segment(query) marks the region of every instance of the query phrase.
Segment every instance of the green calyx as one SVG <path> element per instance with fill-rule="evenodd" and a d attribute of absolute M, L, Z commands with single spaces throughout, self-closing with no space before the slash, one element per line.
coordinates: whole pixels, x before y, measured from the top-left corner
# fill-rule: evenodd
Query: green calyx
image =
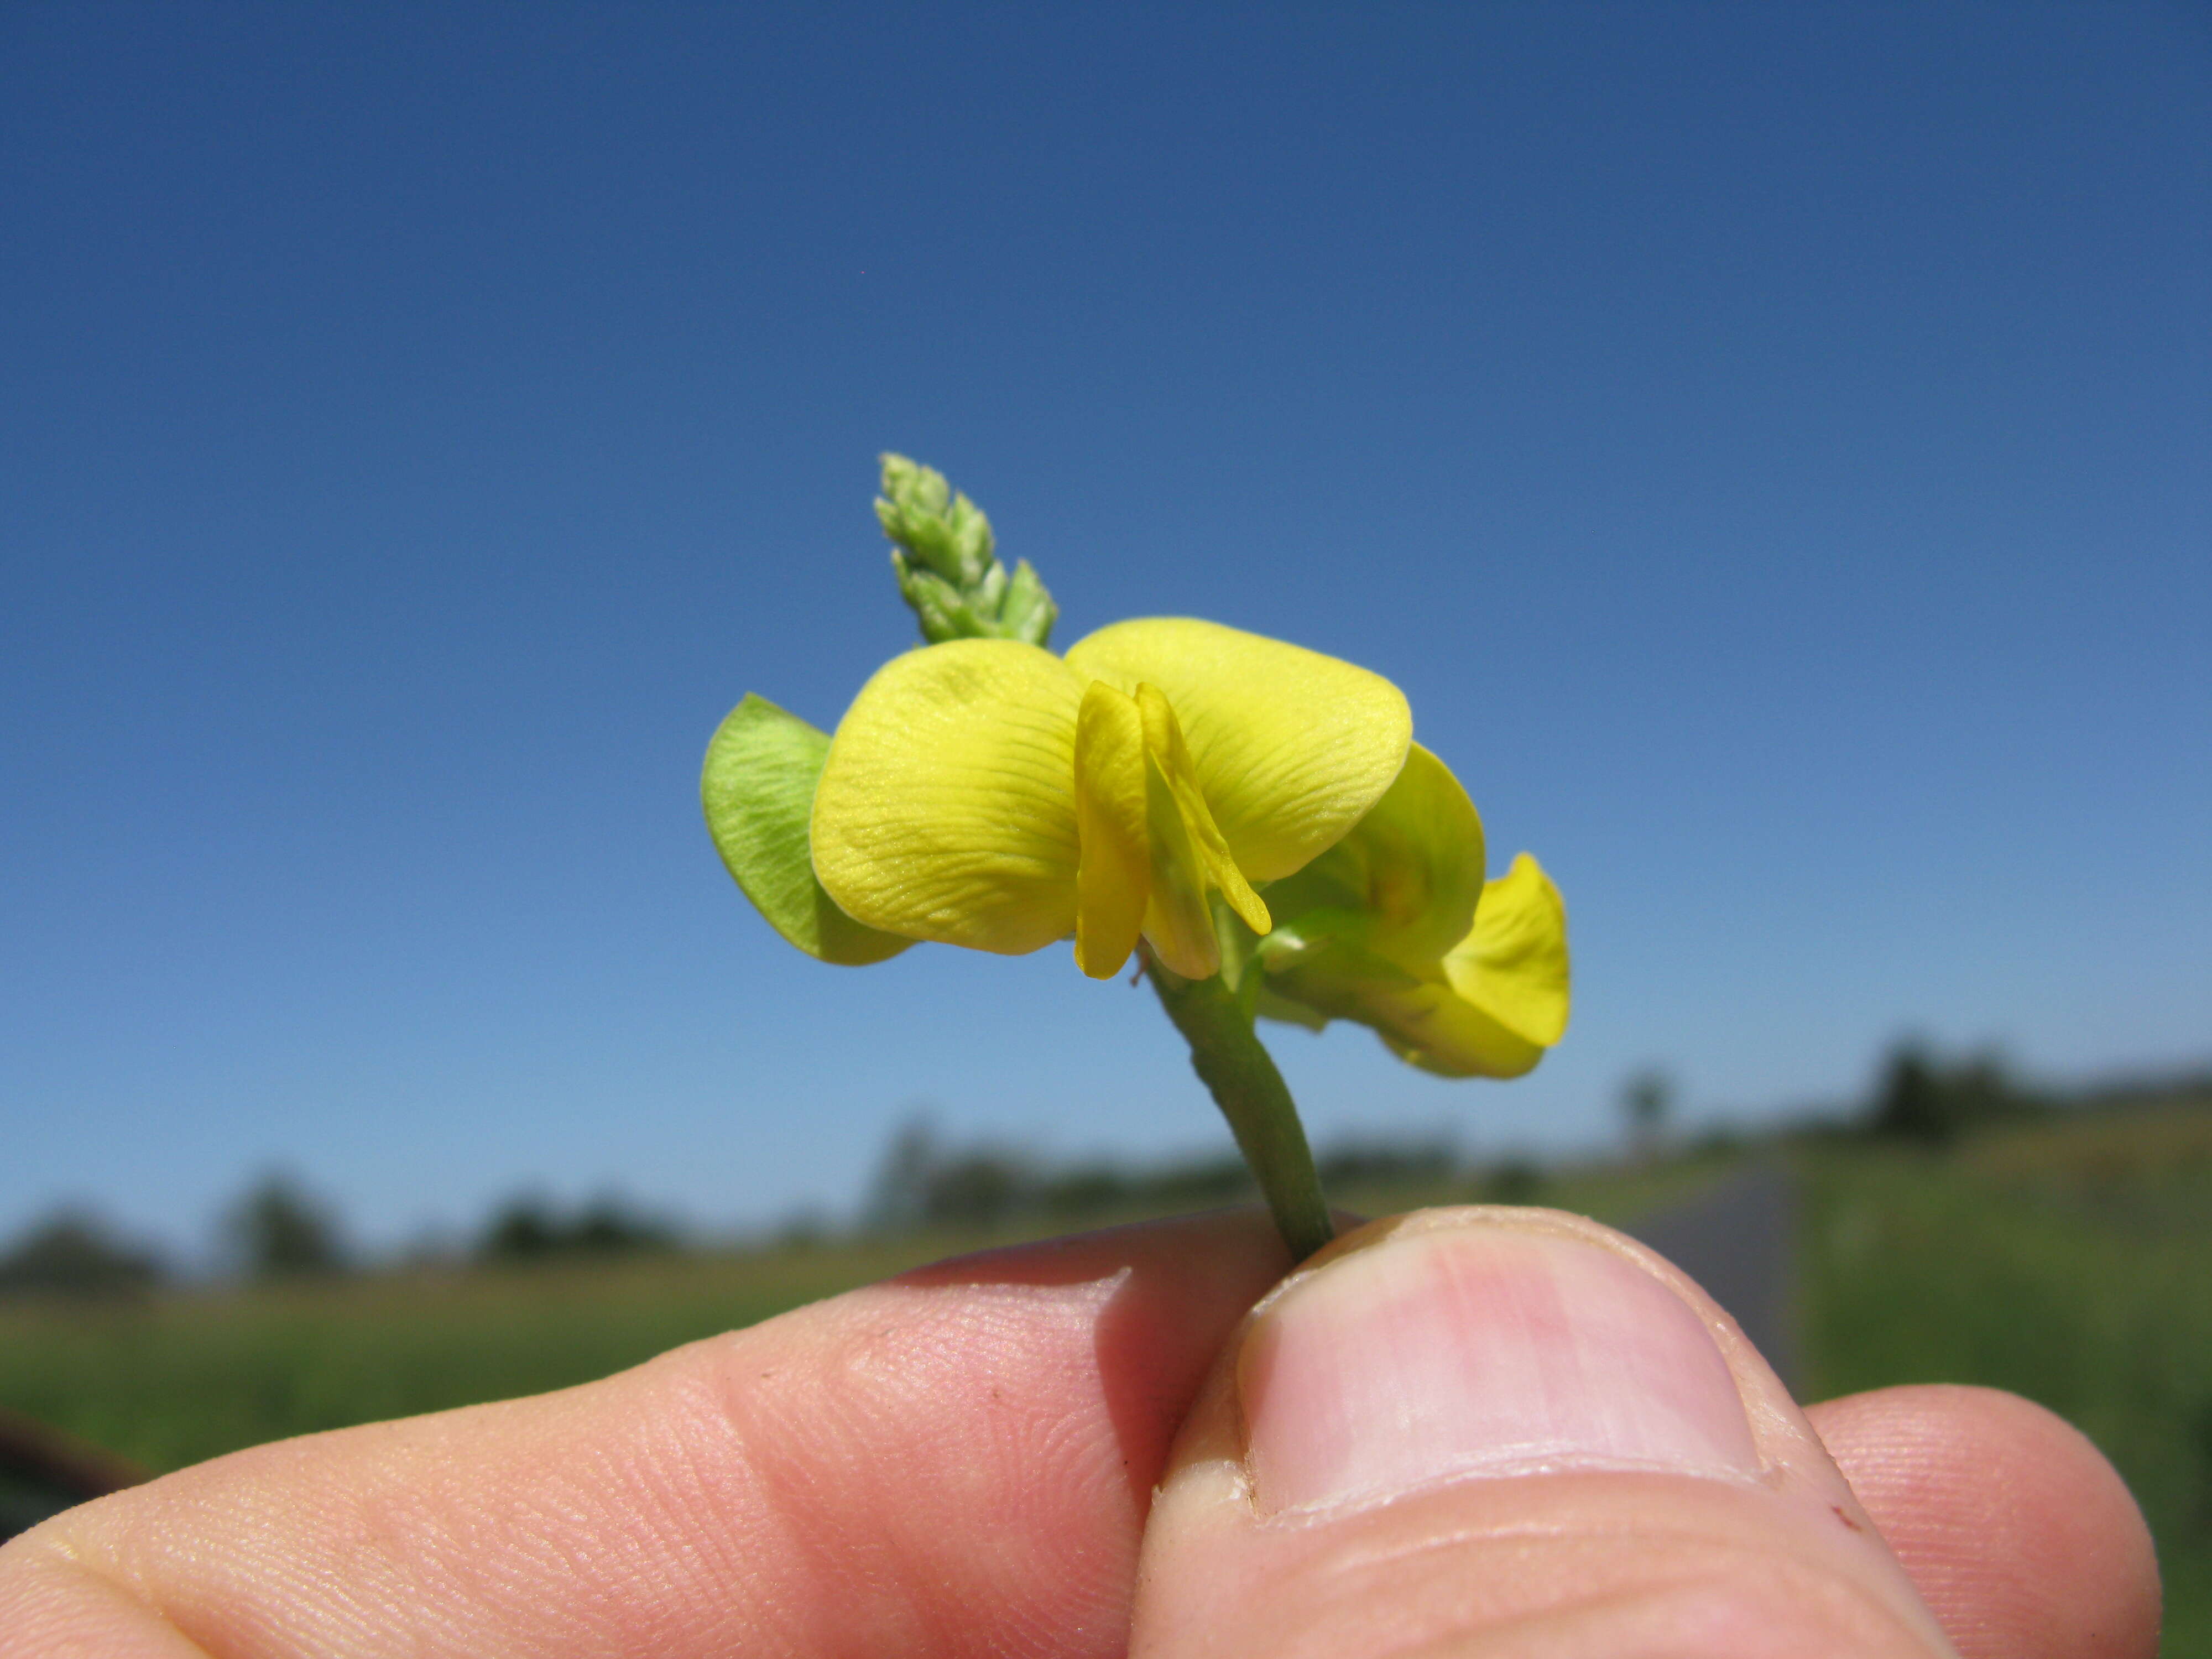
<path fill-rule="evenodd" d="M 812 868 L 810 842 L 810 809 L 830 742 L 829 735 L 757 695 L 750 694 L 726 718 L 710 742 L 702 773 L 701 793 L 706 823 L 726 869 L 763 917 L 792 945 L 816 959 L 842 965 L 865 965 L 882 961 L 908 948 L 914 941 L 866 927 L 845 915 L 823 889 Z"/>
<path fill-rule="evenodd" d="M 886 536 L 892 543 L 891 561 L 902 594 L 916 614 L 924 640 L 932 644 L 964 638 L 1002 638 L 1046 647 L 1058 613 L 1054 602 L 1028 561 L 1018 561 L 1011 575 L 996 556 L 988 518 L 963 495 L 954 493 L 943 474 L 902 456 L 886 453 L 882 458 L 881 493 L 874 506 Z"/>

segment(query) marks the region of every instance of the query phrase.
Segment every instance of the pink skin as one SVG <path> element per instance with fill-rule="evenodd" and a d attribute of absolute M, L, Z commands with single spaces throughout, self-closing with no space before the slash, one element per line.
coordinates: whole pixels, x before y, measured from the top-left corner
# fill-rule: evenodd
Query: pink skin
<path fill-rule="evenodd" d="M 2147 1659 L 2155 1650 L 2157 1589 L 2147 1533 L 2111 1468 L 2072 1431 L 2026 1402 L 1982 1391 L 1895 1391 L 1846 1403 L 1837 1446 L 1893 1472 L 1868 1487 L 1886 1506 L 1875 1513 L 1735 1323 L 1672 1266 L 1608 1229 L 1556 1212 L 1473 1207 L 1379 1221 L 1340 1240 L 1263 1299 L 1193 1406 L 1148 1520 L 1131 1651 L 1144 1659 L 1543 1655 L 1548 1659 L 1740 1659 L 1788 1653 L 1843 1659 L 1923 1659 L 1959 1650 L 2038 1659 Z M 1946 1616 L 1939 1620 L 1914 1580 L 1925 1559 Z M 1948 1427 L 1982 1462 L 1969 1462 L 1930 1437 Z M 1918 1546 L 1966 1552 L 1946 1568 Z"/>
<path fill-rule="evenodd" d="M 1263 1218 L 1236 1214 L 1164 1223 L 956 1261 L 673 1352 L 617 1377 L 552 1395 L 309 1437 L 225 1457 L 74 1510 L 0 1550 L 0 1629 L 9 1659 L 370 1653 L 585 1655 L 1119 1655 L 1128 1644 L 1147 1512 L 1183 1420 L 1235 1367 L 1218 1356 L 1285 1263 Z M 2138 1519 L 2106 1464 L 2074 1431 L 2023 1401 L 1972 1390 L 1895 1390 L 1836 1403 L 1814 1414 L 1873 1524 L 1888 1537 L 1963 1654 L 2035 1659 L 2124 1659 L 2150 1653 L 2156 1583 Z M 1423 1501 L 1449 1506 L 1495 1480 L 1443 1485 Z"/>
<path fill-rule="evenodd" d="M 1964 1659 L 2119 1659 L 2156 1652 L 2159 1593 L 2155 1564 L 2142 1520 L 2126 1489 L 2093 1444 L 2069 1425 L 2037 1405 L 2001 1391 L 1953 1386 L 1899 1387 L 1844 1397 L 1809 1408 L 1808 1417 Z"/>

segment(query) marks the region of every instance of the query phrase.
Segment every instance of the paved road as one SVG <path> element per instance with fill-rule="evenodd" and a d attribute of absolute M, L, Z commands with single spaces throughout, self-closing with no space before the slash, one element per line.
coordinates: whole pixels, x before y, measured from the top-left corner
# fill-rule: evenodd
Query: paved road
<path fill-rule="evenodd" d="M 1745 1171 L 1695 1199 L 1655 1212 L 1628 1231 L 1695 1278 L 1735 1319 L 1784 1382 L 1794 1389 L 1800 1379 L 1791 1328 L 1796 1196 L 1789 1172 L 1777 1165 L 1763 1165 Z"/>

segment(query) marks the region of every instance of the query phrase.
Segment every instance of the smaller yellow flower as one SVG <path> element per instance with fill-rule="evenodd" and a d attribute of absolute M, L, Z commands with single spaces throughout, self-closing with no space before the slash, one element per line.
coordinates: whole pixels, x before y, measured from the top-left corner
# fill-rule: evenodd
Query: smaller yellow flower
<path fill-rule="evenodd" d="M 1519 854 L 1504 878 L 1486 883 L 1484 834 L 1473 803 L 1446 766 L 1419 744 L 1413 744 L 1403 772 L 1371 811 L 1338 844 L 1269 894 L 1279 925 L 1255 951 L 1267 976 L 1257 1006 L 1261 1013 L 1317 1028 L 1337 1017 L 1370 1025 L 1401 1059 L 1444 1076 L 1513 1077 L 1529 1072 L 1563 1035 L 1570 1012 L 1570 981 L 1565 909 L 1557 889 L 1530 854 Z"/>

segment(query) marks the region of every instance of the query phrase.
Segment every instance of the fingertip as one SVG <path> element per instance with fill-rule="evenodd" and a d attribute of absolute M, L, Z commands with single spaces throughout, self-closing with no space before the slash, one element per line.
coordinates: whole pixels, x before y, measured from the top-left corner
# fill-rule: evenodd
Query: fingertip
<path fill-rule="evenodd" d="M 2047 1408 L 2002 1390 L 1954 1385 L 1921 1385 L 1869 1391 L 1811 1407 L 1808 1414 L 1840 1468 L 1965 1659 L 2149 1659 L 2158 1652 L 2160 1594 L 2154 1547 L 2139 1508 L 2112 1465 L 2085 1435 Z"/>
<path fill-rule="evenodd" d="M 1478 1207 L 1422 1212 L 1374 1224 L 1312 1258 L 1255 1310 L 1188 1418 L 1148 1524 L 1131 1650 L 1157 1659 L 1170 1655 L 1534 1652 L 1576 1656 L 1676 1650 L 1720 1656 L 1784 1651 L 1925 1656 L 1944 1650 L 1936 1627 L 1779 1382 L 1711 1299 L 1650 1250 L 1585 1218 L 1553 1212 Z"/>
<path fill-rule="evenodd" d="M 1287 1261 L 1261 1215 L 1221 1212 L 952 1261 L 677 1350 L 620 1375 L 551 1395 L 253 1447 L 85 1506 L 49 1523 L 43 1544 L 18 1540 L 0 1574 L 0 1647 L 8 1656 L 136 1651 L 118 1638 L 78 1640 L 120 1620 L 212 1652 L 1051 1652 L 1071 1656 L 1121 1651 L 1142 1522 L 1171 1437 L 1224 1338 Z M 40 1640 L 28 1646 L 12 1613 L 36 1595 Z M 67 1553 L 67 1572 L 36 1565 L 37 1548 Z"/>

